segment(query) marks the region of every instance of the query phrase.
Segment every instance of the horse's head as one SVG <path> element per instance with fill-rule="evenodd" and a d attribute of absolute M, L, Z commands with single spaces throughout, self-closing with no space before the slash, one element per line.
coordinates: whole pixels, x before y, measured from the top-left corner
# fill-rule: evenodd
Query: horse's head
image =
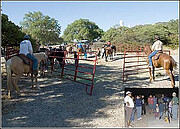
<path fill-rule="evenodd" d="M 48 57 L 45 52 L 39 52 L 41 53 L 36 53 L 34 54 L 38 61 L 38 62 L 42 62 L 42 61 L 46 64 L 48 61 Z"/>
<path fill-rule="evenodd" d="M 149 44 L 145 44 L 144 49 L 145 54 L 150 55 L 148 54 L 152 53 L 152 51 Z"/>

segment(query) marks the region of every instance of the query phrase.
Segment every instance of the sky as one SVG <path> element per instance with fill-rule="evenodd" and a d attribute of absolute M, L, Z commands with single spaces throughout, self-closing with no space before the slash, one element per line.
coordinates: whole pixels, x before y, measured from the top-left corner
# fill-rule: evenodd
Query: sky
<path fill-rule="evenodd" d="M 163 1 L 148 1 L 150 2 L 136 1 L 118 1 L 114 2 L 110 1 L 98 1 L 94 2 L 88 1 L 69 1 L 71 2 L 65 1 L 34 1 L 30 2 L 16 1 L 10 2 L 12 1 L 1 1 L 2 11 L 1 13 L 8 15 L 9 19 L 17 25 L 19 25 L 23 21 L 23 17 L 29 12 L 34 12 L 40 11 L 44 14 L 56 19 L 61 26 L 62 35 L 68 24 L 70 24 L 77 20 L 81 18 L 85 19 L 89 19 L 90 21 L 95 22 L 102 30 L 106 31 L 115 25 L 120 23 L 120 20 L 123 20 L 124 26 L 131 27 L 137 25 L 152 24 L 158 22 L 167 22 L 172 19 L 179 19 L 179 1 L 171 1 L 167 2 Z"/>

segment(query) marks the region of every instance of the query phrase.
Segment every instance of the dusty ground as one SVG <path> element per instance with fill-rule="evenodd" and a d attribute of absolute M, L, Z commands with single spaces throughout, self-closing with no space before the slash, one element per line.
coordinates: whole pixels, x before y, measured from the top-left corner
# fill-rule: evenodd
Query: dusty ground
<path fill-rule="evenodd" d="M 118 66 L 111 67 L 113 62 L 106 65 L 101 65 L 99 63 L 96 70 L 95 83 L 92 96 L 87 95 L 85 91 L 85 86 L 70 81 L 58 79 L 49 74 L 44 78 L 39 78 L 39 84 L 42 90 L 36 91 L 32 91 L 30 85 L 30 79 L 22 78 L 19 84 L 23 94 L 18 97 L 14 92 L 14 99 L 10 100 L 3 99 L 2 110 L 2 126 L 5 127 L 120 127 L 124 126 L 124 122 L 123 95 L 123 87 L 118 84 L 120 75 L 118 70 L 117 72 Z M 5 88 L 6 83 L 3 83 L 3 94 L 7 93 L 6 92 Z"/>
<path fill-rule="evenodd" d="M 102 59 L 98 60 L 95 77 L 95 83 L 92 96 L 87 95 L 85 92 L 85 86 L 67 80 L 63 80 L 59 78 L 56 78 L 49 73 L 46 74 L 45 78 L 39 77 L 39 84 L 42 89 L 38 91 L 34 90 L 31 90 L 30 78 L 22 78 L 19 84 L 22 94 L 18 97 L 16 93 L 13 93 L 13 100 L 2 99 L 2 126 L 5 127 L 123 127 L 124 125 L 124 107 L 123 109 L 124 88 L 128 87 L 133 88 L 133 87 L 144 88 L 156 87 L 159 88 L 167 87 L 171 88 L 170 83 L 169 77 L 163 74 L 158 76 L 155 82 L 149 82 L 148 73 L 140 75 L 129 76 L 127 82 L 122 83 L 122 72 L 123 60 L 122 56 L 118 55 L 111 61 L 106 62 Z M 4 77 L 2 84 L 2 93 L 3 97 L 7 93 L 6 88 L 6 78 Z M 179 87 L 179 70 L 177 70 L 175 74 L 176 80 L 176 87 Z M 176 61 L 180 61 L 178 59 L 179 55 L 175 54 L 177 55 L 173 55 Z"/>

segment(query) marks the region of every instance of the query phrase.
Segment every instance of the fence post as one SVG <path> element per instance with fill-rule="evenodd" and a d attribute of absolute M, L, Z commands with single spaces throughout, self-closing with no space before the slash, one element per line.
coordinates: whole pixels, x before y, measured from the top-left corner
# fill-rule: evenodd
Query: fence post
<path fill-rule="evenodd" d="M 75 68 L 76 66 L 74 77 L 74 81 L 76 81 L 77 72 L 78 68 L 79 60 L 79 51 L 77 57 L 75 60 Z"/>
<path fill-rule="evenodd" d="M 64 69 L 66 57 L 67 51 L 63 51 L 64 54 L 62 66 L 61 77 L 61 79 L 64 75 Z"/>
<path fill-rule="evenodd" d="M 123 68 L 123 84 L 124 82 L 124 78 L 125 74 L 124 76 L 125 70 L 125 60 L 126 56 L 125 58 L 126 54 L 126 49 L 124 52 L 124 56 L 123 59 L 124 57 Z"/>

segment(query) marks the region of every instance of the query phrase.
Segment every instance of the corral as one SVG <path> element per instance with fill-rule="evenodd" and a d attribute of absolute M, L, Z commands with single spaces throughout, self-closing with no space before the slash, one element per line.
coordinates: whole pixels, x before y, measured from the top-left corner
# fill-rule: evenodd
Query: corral
<path fill-rule="evenodd" d="M 131 88 L 135 87 L 142 88 L 148 87 L 149 88 L 171 88 L 170 84 L 169 77 L 164 75 L 163 71 L 159 72 L 159 71 L 156 72 L 157 78 L 155 82 L 149 82 L 149 74 L 147 73 L 140 74 L 129 76 L 127 81 L 123 84 L 123 69 L 124 53 L 119 52 L 115 57 L 113 61 L 105 62 L 105 59 L 98 59 L 98 64 L 96 65 L 96 69 L 94 81 L 94 87 L 93 91 L 92 96 L 86 95 L 83 84 L 79 84 L 74 82 L 57 77 L 57 78 L 53 75 L 49 71 L 44 78 L 39 77 L 39 84 L 42 89 L 38 91 L 34 90 L 31 90 L 30 83 L 30 78 L 22 78 L 19 84 L 22 93 L 19 97 L 15 92 L 13 100 L 8 100 L 4 98 L 6 91 L 6 78 L 4 77 L 2 81 L 2 93 L 3 97 L 2 114 L 2 126 L 5 127 L 72 127 L 120 127 L 124 126 L 124 107 L 123 101 L 124 95 L 124 88 L 127 87 Z M 171 52 L 171 54 L 176 61 L 179 62 L 178 55 L 178 51 Z M 179 81 L 178 83 L 179 74 L 178 69 L 175 73 L 176 81 L 176 87 L 179 87 Z M 93 65 L 84 60 L 81 62 L 87 65 Z"/>

